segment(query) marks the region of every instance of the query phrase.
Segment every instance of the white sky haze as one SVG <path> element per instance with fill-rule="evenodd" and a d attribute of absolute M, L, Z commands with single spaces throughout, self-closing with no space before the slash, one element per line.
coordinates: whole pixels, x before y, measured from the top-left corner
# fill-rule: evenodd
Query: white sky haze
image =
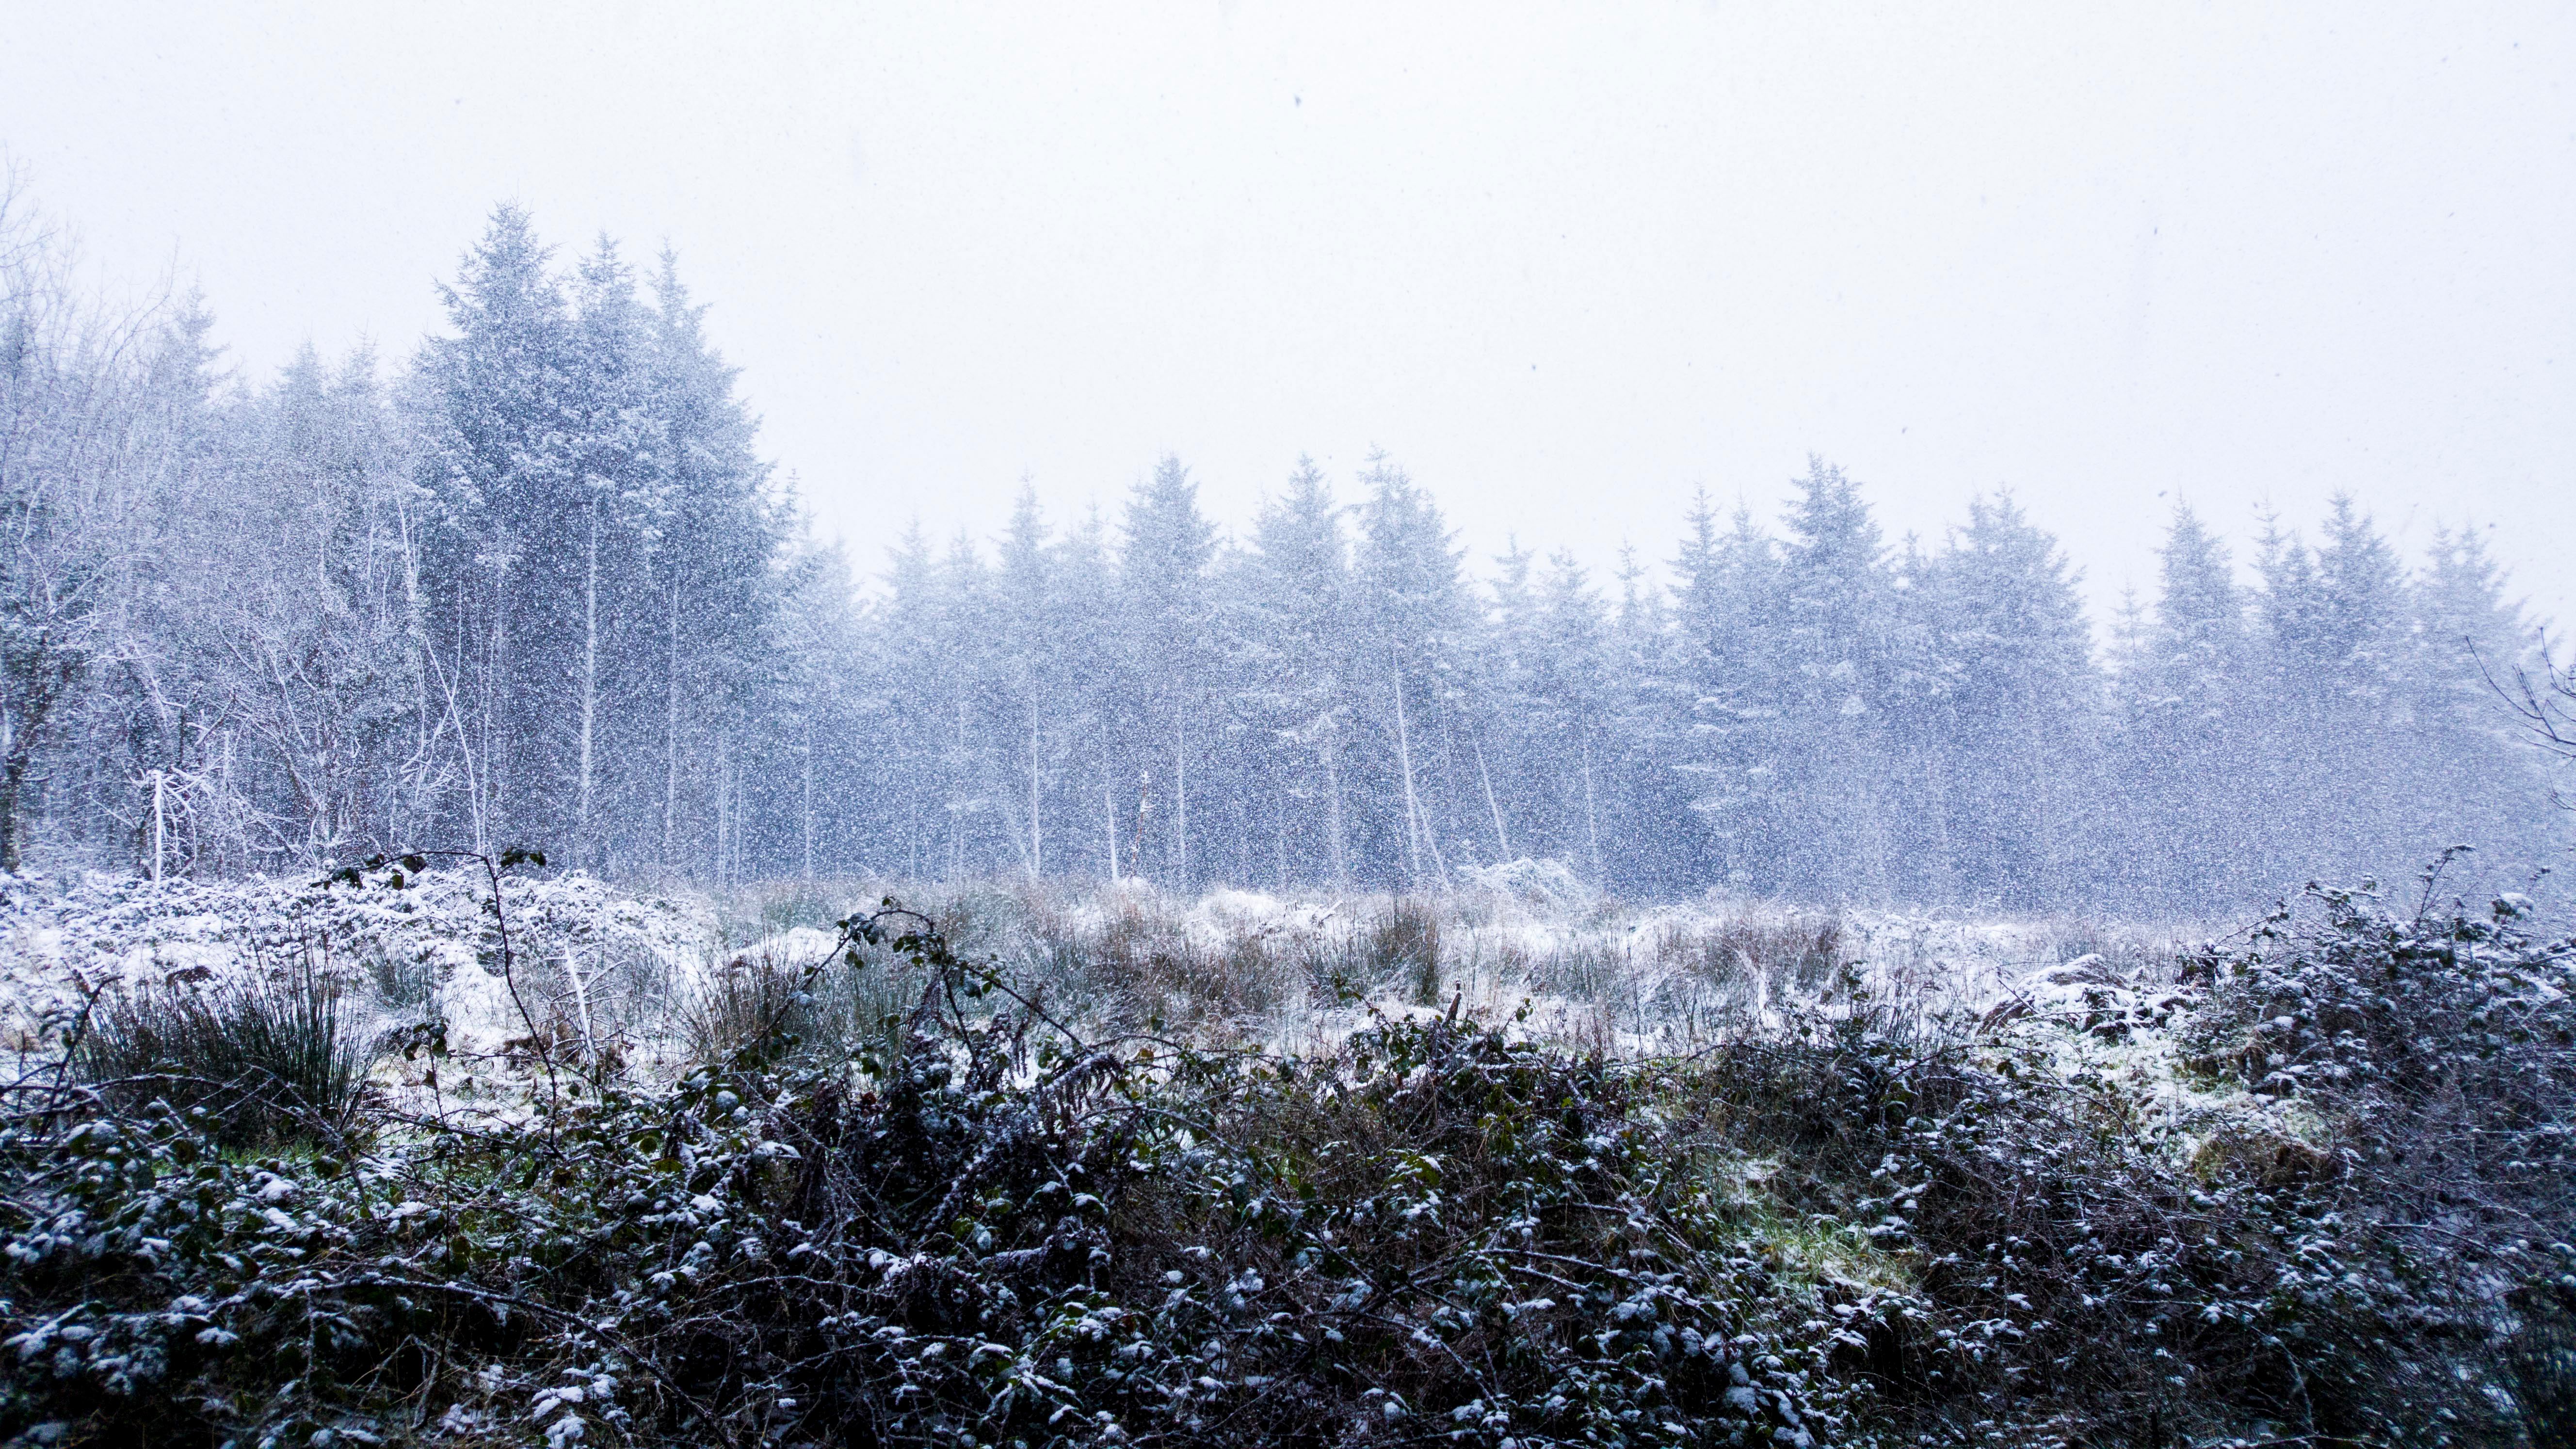
<path fill-rule="evenodd" d="M 2297 5 L 896 6 L 833 4 L 72 5 L 4 0 L 0 139 L 42 205 L 76 225 L 99 274 L 136 281 L 173 267 L 202 286 L 235 366 L 259 380 L 308 338 L 334 354 L 370 335 L 394 363 L 440 320 L 434 292 L 497 199 L 516 198 L 568 252 L 605 229 L 641 260 L 668 238 L 764 421 L 765 448 L 866 566 L 902 519 L 990 534 L 1026 474 L 1059 520 L 1118 496 L 1166 450 L 1193 466 L 1211 513 L 1238 527 L 1305 451 L 1344 480 L 1379 446 L 1437 494 L 1481 562 L 1510 535 L 1606 566 L 1620 540 L 1667 559 L 1694 486 L 1770 513 L 1812 450 L 1864 479 L 1892 537 L 1962 519 L 1971 492 L 2008 484 L 2088 571 L 2096 601 L 2152 578 L 2154 537 L 2175 497 L 2243 539 L 2265 505 L 2305 526 L 2335 489 L 2352 491 L 2414 553 L 2437 522 L 2479 522 L 2537 605 L 2567 617 L 2576 508 L 2576 7 Z"/>

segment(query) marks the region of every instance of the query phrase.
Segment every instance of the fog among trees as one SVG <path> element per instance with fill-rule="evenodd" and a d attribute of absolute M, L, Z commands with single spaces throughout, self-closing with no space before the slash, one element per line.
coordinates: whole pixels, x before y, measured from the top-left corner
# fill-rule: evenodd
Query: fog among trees
<path fill-rule="evenodd" d="M 2311 878 L 2401 874 L 2454 841 L 2500 866 L 2545 861 L 2566 839 L 2540 753 L 2491 683 L 2533 663 L 2536 634 L 2474 528 L 2439 531 L 2425 556 L 2403 559 L 2357 498 L 2319 520 L 2279 521 L 2243 559 L 2191 508 L 2172 514 L 2155 594 L 2088 621 L 2073 561 L 2003 492 L 1970 499 L 1942 538 L 1886 537 L 1860 483 L 1819 457 L 1801 477 L 1675 501 L 1681 529 L 1600 573 L 1534 537 L 1493 558 L 1466 556 L 1426 481 L 1382 455 L 1347 477 L 1287 458 L 1253 527 L 1231 536 L 1206 517 L 1186 461 L 1165 456 L 1107 513 L 1057 508 L 1033 493 L 979 534 L 941 540 L 891 518 L 880 536 L 817 541 L 673 255 L 551 246 L 519 209 L 500 207 L 443 286 L 447 326 L 395 355 L 306 353 L 273 379 L 227 371 L 198 298 L 110 304 L 21 192 L 0 211 L 0 845 L 7 866 L 207 874 L 306 869 L 395 847 L 528 845 L 610 878 L 715 883 L 794 875 L 1142 877 L 1165 887 L 1433 889 L 1470 866 L 1554 856 L 1603 889 L 1645 897 L 1726 892 L 2015 910 L 2207 911 Z M 2210 508 L 2240 485 L 2185 479 Z"/>

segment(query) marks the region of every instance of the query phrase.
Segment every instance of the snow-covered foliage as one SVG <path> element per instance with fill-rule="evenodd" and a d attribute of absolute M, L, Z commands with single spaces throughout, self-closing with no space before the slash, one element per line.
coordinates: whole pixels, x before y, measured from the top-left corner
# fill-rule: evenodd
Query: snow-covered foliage
<path fill-rule="evenodd" d="M 596 996 L 599 1031 L 654 1029 L 640 1015 L 694 981 L 714 946 L 713 916 L 702 903 L 636 896 L 580 874 L 488 877 L 478 868 L 415 872 L 400 891 L 323 886 L 314 876 L 205 881 L 85 875 L 69 881 L 0 873 L 0 1030 L 19 1043 L 31 1043 L 93 990 L 170 987 L 291 961 L 358 988 L 387 1024 L 440 1016 L 463 1049 L 496 1050 L 505 1039 L 528 1034 L 499 976 L 501 937 L 491 898 L 497 878 L 516 957 L 539 1023 L 577 1018 L 585 996 Z"/>
<path fill-rule="evenodd" d="M 1746 1025 L 1777 1026 L 1786 1014 L 1858 982 L 1917 1017 L 1989 1006 L 2023 988 L 2027 974 L 2087 952 L 2130 973 L 2169 972 L 2178 946 L 2173 932 L 2076 922 L 1877 911 L 1824 912 L 1722 898 L 1647 907 L 1598 897 L 1563 862 L 1520 861 L 1478 873 L 1471 889 L 1436 898 L 1219 891 L 1184 900 L 1131 880 L 1109 890 L 1029 883 L 951 888 L 857 882 L 769 886 L 719 895 L 636 895 L 579 873 L 500 876 L 521 987 L 538 1025 L 560 1036 L 588 1031 L 627 1053 L 667 1061 L 706 995 L 751 963 L 792 970 L 832 954 L 831 922 L 894 891 L 930 910 L 959 949 L 994 956 L 1098 1020 L 1189 1022 L 1194 1030 L 1288 1045 L 1337 1040 L 1378 1013 L 1463 1008 L 1494 1019 L 1519 1014 L 1517 1031 L 1635 1054 L 1694 1047 Z M 317 887 L 313 877 L 150 881 L 93 874 L 62 882 L 28 875 L 0 879 L 0 1024 L 26 1042 L 93 988 L 166 986 L 295 958 L 355 984 L 384 1025 L 442 1016 L 461 1050 L 490 1051 L 530 1031 L 503 983 L 490 884 L 479 867 L 413 872 L 395 893 Z"/>
<path fill-rule="evenodd" d="M 493 963 L 499 935 L 660 952 L 691 985 L 662 994 L 658 1050 L 599 1051 L 561 1034 L 551 1059 L 457 1035 L 404 1035 L 369 1123 L 266 1158 L 215 1150 L 205 1119 L 57 1072 L 37 1040 L 0 1117 L 1 1432 L 66 1443 L 213 1422 L 247 1443 L 427 1436 L 443 1442 L 1126 1443 L 1866 1443 L 2095 1441 L 2524 1444 L 2565 1431 L 2576 1333 L 2576 942 L 2535 936 L 2529 900 L 2389 906 L 2367 891 L 2321 890 L 2221 945 L 2174 950 L 2139 932 L 1473 894 L 1440 902 L 970 890 L 814 927 L 834 893 L 804 886 L 697 906 L 622 898 L 581 877 L 506 882 L 496 918 L 468 875 L 372 871 L 354 885 L 247 884 L 234 893 L 11 881 L 10 922 L 78 992 L 91 974 L 241 970 L 251 941 L 446 941 L 454 975 Z M 1671 982 L 1727 970 L 1750 983 L 1694 1024 Z M 1967 961 L 1994 984 L 1933 995 L 1912 972 Z M 1586 1004 L 1615 1031 L 1546 1016 Z"/>

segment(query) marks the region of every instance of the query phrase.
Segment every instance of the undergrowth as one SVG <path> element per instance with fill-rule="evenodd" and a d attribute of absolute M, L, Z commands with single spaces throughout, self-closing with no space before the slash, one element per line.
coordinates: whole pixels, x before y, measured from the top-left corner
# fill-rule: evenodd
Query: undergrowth
<path fill-rule="evenodd" d="M 675 1081 L 631 1080 L 603 1067 L 536 1074 L 508 1112 L 379 1108 L 367 1133 L 245 1149 L 170 1086 L 101 1090 L 47 1067 L 10 1086 L 0 1127 L 0 1432 L 21 1442 L 286 1445 L 346 1443 L 1559 1445 L 1914 1443 L 2219 1444 L 2551 1443 L 2568 1423 L 2576 1216 L 2571 1207 L 2571 948 L 2530 937 L 2521 903 L 2395 914 L 2364 892 L 2328 891 L 2160 991 L 2089 985 L 2063 1002 L 1926 1028 L 1873 1002 L 1855 969 L 1823 1005 L 1685 1057 L 1627 1060 L 1528 1040 L 1512 1022 L 1417 1010 L 1304 1054 L 1078 1027 L 997 964 L 961 958 L 927 920 L 894 906 L 845 918 L 828 959 L 748 963 L 701 1006 L 700 1062 Z M 2163 1043 L 2204 1086 L 2188 1106 L 2104 1053 Z M 398 1044 L 434 1093 L 445 1039 L 417 1031 Z"/>

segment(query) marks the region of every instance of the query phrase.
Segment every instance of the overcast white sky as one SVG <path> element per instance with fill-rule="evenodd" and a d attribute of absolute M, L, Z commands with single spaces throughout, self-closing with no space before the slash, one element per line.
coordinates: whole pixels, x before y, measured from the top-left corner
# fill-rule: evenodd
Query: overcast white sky
<path fill-rule="evenodd" d="M 2336 488 L 2354 491 L 2412 551 L 2439 521 L 2483 524 L 2536 603 L 2569 618 L 2576 497 L 2576 6 L 2213 5 L 1031 6 L 748 4 L 127 5 L 0 0 L 0 140 L 105 272 L 134 277 L 174 264 L 202 284 L 237 366 L 262 377 L 307 337 L 335 352 L 365 333 L 397 359 L 438 319 L 432 288 L 504 196 L 573 248 L 604 228 L 642 254 L 669 238 L 820 522 L 865 552 L 904 517 L 988 533 L 1026 473 L 1060 519 L 1117 496 L 1165 450 L 1193 465 L 1214 514 L 1239 525 L 1303 450 L 1345 477 L 1378 445 L 1436 492 L 1481 558 L 1511 534 L 1604 564 L 1623 538 L 1665 559 L 1694 485 L 1771 512 L 1812 450 L 1865 479 L 1891 530 L 1937 534 L 1975 490 L 2009 484 L 2090 572 L 2097 598 L 2152 580 L 2152 542 L 2177 496 L 2244 538 L 2265 504 L 2304 525 Z"/>

